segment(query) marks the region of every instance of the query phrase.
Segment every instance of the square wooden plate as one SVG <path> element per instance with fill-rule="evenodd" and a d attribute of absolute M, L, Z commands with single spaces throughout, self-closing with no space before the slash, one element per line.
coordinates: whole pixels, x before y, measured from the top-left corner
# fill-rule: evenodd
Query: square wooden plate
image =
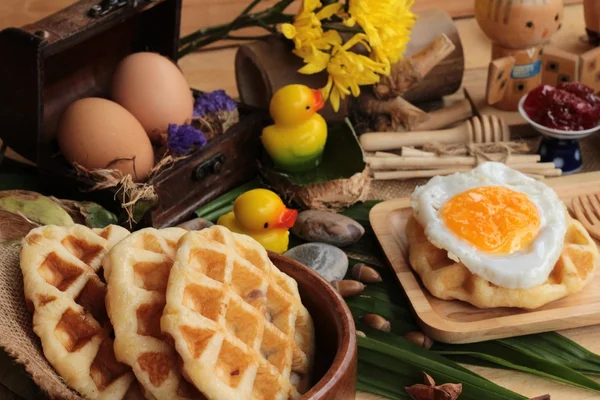
<path fill-rule="evenodd" d="M 422 330 L 434 340 L 447 343 L 467 343 L 600 324 L 600 272 L 596 271 L 595 275 L 585 288 L 579 293 L 550 303 L 538 309 L 529 311 L 516 308 L 481 309 L 464 302 L 456 300 L 451 301 L 436 299 L 423 287 L 418 276 L 414 273 L 408 263 L 407 254 L 408 247 L 405 232 L 406 223 L 412 212 L 409 198 L 401 198 L 380 203 L 371 210 L 370 219 L 374 231 L 412 306 Z M 600 192 L 600 171 L 550 179 L 545 182 L 554 189 L 569 208 L 571 197 Z"/>

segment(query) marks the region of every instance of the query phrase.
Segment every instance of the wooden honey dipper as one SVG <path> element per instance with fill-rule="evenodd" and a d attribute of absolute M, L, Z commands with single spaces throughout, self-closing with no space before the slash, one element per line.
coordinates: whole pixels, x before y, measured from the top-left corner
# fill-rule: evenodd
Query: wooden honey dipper
<path fill-rule="evenodd" d="M 483 115 L 480 117 L 476 116 L 466 121 L 462 124 L 454 128 L 442 130 L 428 131 L 415 131 L 402 133 L 386 132 L 378 132 L 366 133 L 360 136 L 360 141 L 361 145 L 365 151 L 382 151 L 399 149 L 403 147 L 414 146 L 422 146 L 426 143 L 433 142 L 444 144 L 469 143 L 493 143 L 510 141 L 510 131 L 507 124 L 504 120 L 493 115 Z"/>

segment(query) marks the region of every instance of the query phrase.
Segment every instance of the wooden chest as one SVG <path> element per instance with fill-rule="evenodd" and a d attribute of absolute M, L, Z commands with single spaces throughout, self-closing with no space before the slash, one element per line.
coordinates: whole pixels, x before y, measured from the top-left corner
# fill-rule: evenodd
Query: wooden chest
<path fill-rule="evenodd" d="M 84 191 L 90 184 L 75 174 L 73 169 L 61 155 L 54 137 L 58 122 L 64 110 L 75 100 L 87 97 L 108 97 L 112 75 L 119 61 L 129 54 L 140 51 L 157 52 L 176 61 L 179 38 L 181 0 L 81 0 L 57 13 L 32 24 L 19 28 L 9 28 L 0 32 L 0 134 L 7 145 L 27 158 L 37 163 L 43 188 L 54 195 L 69 198 L 94 200 L 116 213 L 122 212 L 121 205 L 115 196 L 116 190 Z M 221 135 L 216 136 L 190 157 L 180 161 L 163 173 L 150 179 L 158 199 L 156 206 L 139 221 L 137 227 L 149 226 L 162 227 L 176 224 L 190 217 L 196 208 L 234 187 L 252 179 L 256 173 L 256 160 L 260 150 L 259 134 L 267 116 L 263 113 L 240 105 L 240 121 Z"/>

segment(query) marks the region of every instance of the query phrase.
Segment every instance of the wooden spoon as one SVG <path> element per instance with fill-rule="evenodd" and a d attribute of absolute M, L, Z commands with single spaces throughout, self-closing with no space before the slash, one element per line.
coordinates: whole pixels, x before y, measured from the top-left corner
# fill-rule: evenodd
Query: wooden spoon
<path fill-rule="evenodd" d="M 578 196 L 573 198 L 571 202 L 576 219 L 579 220 L 589 233 L 596 239 L 600 240 L 600 194 L 593 194 L 595 195 Z"/>

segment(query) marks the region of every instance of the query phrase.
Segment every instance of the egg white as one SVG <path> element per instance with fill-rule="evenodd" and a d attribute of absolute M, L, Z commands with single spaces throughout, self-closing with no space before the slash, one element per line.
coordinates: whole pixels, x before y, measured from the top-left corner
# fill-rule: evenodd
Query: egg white
<path fill-rule="evenodd" d="M 567 227 L 565 206 L 552 189 L 544 184 L 508 167 L 504 164 L 495 162 L 487 162 L 466 173 L 457 173 L 447 176 L 434 177 L 425 185 L 417 187 L 410 198 L 414 216 L 422 226 L 428 239 L 437 247 L 448 251 L 448 256 L 456 262 L 461 262 L 473 273 L 499 286 L 512 289 L 521 288 L 528 288 L 544 283 L 552 271 L 561 254 Z M 501 186 L 525 194 L 538 209 L 540 220 L 540 227 L 537 235 L 530 246 L 508 255 L 491 254 L 480 250 L 467 241 L 454 235 L 445 224 L 439 211 L 448 200 L 465 191 L 484 186 Z"/>

